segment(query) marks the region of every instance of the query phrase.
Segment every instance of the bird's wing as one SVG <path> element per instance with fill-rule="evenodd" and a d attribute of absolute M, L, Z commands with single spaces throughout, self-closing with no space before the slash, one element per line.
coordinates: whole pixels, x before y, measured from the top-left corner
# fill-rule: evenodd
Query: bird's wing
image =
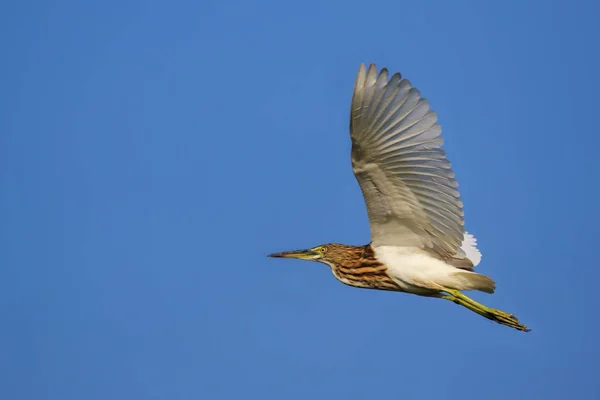
<path fill-rule="evenodd" d="M 355 84 L 351 108 L 350 134 L 352 141 L 352 163 L 354 172 L 364 195 L 371 228 L 372 244 L 376 246 L 387 245 L 420 247 L 436 253 L 443 259 L 465 258 L 461 246 L 464 236 L 464 224 L 462 204 L 453 171 L 442 147 L 441 128 L 437 121 L 437 114 L 430 109 L 429 103 L 411 83 L 397 72 L 388 81 L 388 71 L 384 67 L 378 75 L 376 66 L 371 64 L 367 72 L 365 65 L 361 64 Z"/>

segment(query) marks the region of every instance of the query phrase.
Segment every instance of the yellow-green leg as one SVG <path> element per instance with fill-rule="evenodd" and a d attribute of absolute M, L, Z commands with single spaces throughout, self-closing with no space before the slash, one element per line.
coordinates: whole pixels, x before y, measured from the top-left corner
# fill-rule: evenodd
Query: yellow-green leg
<path fill-rule="evenodd" d="M 457 304 L 459 304 L 487 318 L 500 324 L 508 326 L 519 330 L 528 332 L 530 329 L 520 323 L 515 315 L 511 314 L 495 309 L 487 307 L 479 303 L 460 292 L 456 290 L 448 289 L 444 289 L 444 292 L 448 293 L 448 295 L 443 295 L 442 298 L 449 300 Z"/>

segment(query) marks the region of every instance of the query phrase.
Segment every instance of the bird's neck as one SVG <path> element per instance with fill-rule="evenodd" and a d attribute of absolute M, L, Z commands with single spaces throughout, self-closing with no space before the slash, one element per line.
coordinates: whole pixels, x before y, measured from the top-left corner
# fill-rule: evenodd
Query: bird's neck
<path fill-rule="evenodd" d="M 344 253 L 343 259 L 339 261 L 339 268 L 347 268 L 370 267 L 376 267 L 382 265 L 377 259 L 374 251 L 370 243 L 362 246 L 348 246 L 348 249 Z"/>

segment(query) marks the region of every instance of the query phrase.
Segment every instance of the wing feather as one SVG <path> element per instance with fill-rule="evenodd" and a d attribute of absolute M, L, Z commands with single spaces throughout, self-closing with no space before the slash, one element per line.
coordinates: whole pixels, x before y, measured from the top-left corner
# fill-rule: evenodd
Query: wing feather
<path fill-rule="evenodd" d="M 436 113 L 431 110 L 429 103 L 411 83 L 397 72 L 390 77 L 385 67 L 379 73 L 373 64 L 367 69 L 363 63 L 358 72 L 351 106 L 350 131 L 352 142 L 352 163 L 354 172 L 365 198 L 370 224 L 373 245 L 417 246 L 431 251 L 444 259 L 463 259 L 466 253 L 460 248 L 465 236 L 463 207 L 454 173 L 442 147 L 443 141 Z"/>

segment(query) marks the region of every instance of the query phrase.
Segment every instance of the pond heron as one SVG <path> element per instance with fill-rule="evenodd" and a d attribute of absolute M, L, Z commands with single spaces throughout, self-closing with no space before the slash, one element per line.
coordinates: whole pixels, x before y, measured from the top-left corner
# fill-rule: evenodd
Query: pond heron
<path fill-rule="evenodd" d="M 523 331 L 530 331 L 512 314 L 487 307 L 466 296 L 462 291 L 475 290 L 493 294 L 496 284 L 490 277 L 473 271 L 482 258 L 475 237 L 464 230 L 464 213 L 456 179 L 442 146 L 441 128 L 429 103 L 410 82 L 397 72 L 390 77 L 386 67 L 379 71 L 373 63 L 368 68 L 362 63 L 356 78 L 350 111 L 351 163 L 365 200 L 371 233 L 371 242 L 363 246 L 353 246 L 334 243 L 320 245 L 309 249 L 282 252 L 269 255 L 270 257 L 291 258 L 320 262 L 328 265 L 336 278 L 343 283 L 354 287 L 403 292 L 416 295 L 445 299 L 461 305 L 495 322 Z"/>

